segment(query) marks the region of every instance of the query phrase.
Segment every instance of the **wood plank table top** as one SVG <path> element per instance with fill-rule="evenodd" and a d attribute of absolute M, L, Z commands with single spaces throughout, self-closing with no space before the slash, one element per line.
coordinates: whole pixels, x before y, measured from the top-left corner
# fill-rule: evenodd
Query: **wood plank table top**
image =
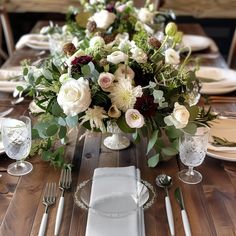
<path fill-rule="evenodd" d="M 161 236 L 170 235 L 166 216 L 164 200 L 165 192 L 155 186 L 155 179 L 158 174 L 165 173 L 173 177 L 173 184 L 169 191 L 174 217 L 176 236 L 183 236 L 184 232 L 180 209 L 174 197 L 174 191 L 178 186 L 182 189 L 193 236 L 236 236 L 236 162 L 228 162 L 206 157 L 202 165 L 196 168 L 202 173 L 203 179 L 201 183 L 196 185 L 187 185 L 179 180 L 177 174 L 183 167 L 177 157 L 165 162 L 160 163 L 156 168 L 147 167 L 146 148 L 147 144 L 145 138 L 138 144 L 132 143 L 130 147 L 121 151 L 111 151 L 103 146 L 103 139 L 107 136 L 100 133 L 90 133 L 80 140 L 83 130 L 79 129 L 74 129 L 69 138 L 70 142 L 67 147 L 65 157 L 74 164 L 72 175 L 72 188 L 65 193 L 65 208 L 60 232 L 60 236 L 84 236 L 87 218 L 87 212 L 79 208 L 74 201 L 74 193 L 78 185 L 83 181 L 92 177 L 95 167 L 121 167 L 133 165 L 141 169 L 141 177 L 153 185 L 157 193 L 157 197 L 152 207 L 145 211 L 145 220 L 146 236 Z M 7 165 L 14 162 L 4 154 L 0 156 L 0 171 L 3 176 L 0 179 L 0 236 L 37 236 L 44 209 L 42 202 L 43 192 L 46 182 L 59 182 L 60 171 L 42 160 L 37 156 L 29 159 L 34 168 L 31 173 L 22 177 L 13 177 L 6 173 Z M 26 47 L 18 51 L 5 63 L 4 67 L 12 65 L 19 65 L 20 60 L 26 58 L 37 59 L 37 52 Z M 52 236 L 54 231 L 55 219 L 59 196 L 59 190 L 56 204 L 50 208 L 48 225 L 46 235 Z M 214 58 L 202 58 L 202 65 L 223 67 L 227 66 L 223 58 L 219 55 Z M 179 28 L 186 33 L 205 35 L 201 27 L 195 24 L 182 24 Z M 0 111 L 10 106 L 11 94 L 0 93 Z M 211 104 L 218 109 L 232 111 L 236 111 L 236 104 L 228 102 L 223 104 Z M 28 100 L 14 107 L 13 116 L 18 116 L 27 110 Z"/>

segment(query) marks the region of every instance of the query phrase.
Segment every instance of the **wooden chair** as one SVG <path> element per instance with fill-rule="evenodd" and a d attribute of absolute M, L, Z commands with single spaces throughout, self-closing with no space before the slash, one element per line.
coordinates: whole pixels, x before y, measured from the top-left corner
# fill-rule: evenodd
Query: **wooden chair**
<path fill-rule="evenodd" d="M 14 43 L 13 36 L 11 28 L 10 23 L 7 12 L 4 6 L 2 5 L 0 5 L 0 57 L 4 59 L 5 61 L 8 57 L 8 56 L 12 55 L 13 52 L 15 48 Z M 4 36 L 7 48 L 7 52 L 4 51 L 2 47 L 2 36 Z"/>
<path fill-rule="evenodd" d="M 227 62 L 229 67 L 236 70 L 236 28 L 234 34 L 231 44 L 231 45 L 228 56 L 228 58 Z"/>

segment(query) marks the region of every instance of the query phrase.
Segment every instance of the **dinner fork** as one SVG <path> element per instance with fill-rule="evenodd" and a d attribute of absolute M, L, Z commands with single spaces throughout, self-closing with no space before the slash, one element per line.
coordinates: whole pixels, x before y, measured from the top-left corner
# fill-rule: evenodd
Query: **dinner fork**
<path fill-rule="evenodd" d="M 44 236 L 46 229 L 47 225 L 48 213 L 49 206 L 53 205 L 55 203 L 56 199 L 56 183 L 47 183 L 45 188 L 43 200 L 43 204 L 45 205 L 45 211 L 41 221 L 41 223 L 38 236 Z"/>
<path fill-rule="evenodd" d="M 4 117 L 11 113 L 13 110 L 13 108 L 10 108 L 2 112 L 0 112 L 0 117 Z"/>
<path fill-rule="evenodd" d="M 63 213 L 64 205 L 64 194 L 65 190 L 69 189 L 71 185 L 72 180 L 71 175 L 71 170 L 69 169 L 62 169 L 60 178 L 59 183 L 59 187 L 61 190 L 61 196 L 59 202 L 56 218 L 55 228 L 54 231 L 54 235 L 57 236 L 59 232 L 61 222 Z"/>

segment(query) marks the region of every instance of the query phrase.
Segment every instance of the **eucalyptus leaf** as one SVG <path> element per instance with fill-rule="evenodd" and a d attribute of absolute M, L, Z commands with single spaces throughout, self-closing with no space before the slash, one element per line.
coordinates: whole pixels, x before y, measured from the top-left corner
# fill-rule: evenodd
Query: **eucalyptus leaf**
<path fill-rule="evenodd" d="M 184 130 L 182 131 L 186 131 L 184 132 L 191 134 L 195 134 L 197 129 L 197 125 L 194 123 L 190 123 L 192 122 L 188 123 L 186 127 L 182 129 Z"/>
<path fill-rule="evenodd" d="M 61 126 L 58 134 L 60 139 L 66 138 L 65 137 L 67 133 L 67 128 L 65 126 Z"/>
<path fill-rule="evenodd" d="M 47 128 L 46 132 L 48 136 L 53 136 L 57 133 L 59 128 L 57 124 L 53 124 L 51 125 Z"/>
<path fill-rule="evenodd" d="M 62 126 L 66 126 L 66 122 L 64 118 L 60 117 L 58 119 L 58 124 Z"/>
<path fill-rule="evenodd" d="M 188 110 L 190 114 L 189 121 L 193 121 L 197 118 L 199 113 L 199 109 L 198 106 L 192 106 L 188 108 Z"/>
<path fill-rule="evenodd" d="M 52 108 L 50 109 L 52 109 L 52 113 L 53 115 L 58 117 L 59 116 L 62 114 L 63 114 L 63 110 L 62 109 L 59 105 L 57 101 L 58 100 L 54 100 L 52 104 Z"/>
<path fill-rule="evenodd" d="M 154 131 L 151 136 L 149 140 L 146 154 L 148 154 L 150 151 L 154 146 L 158 138 L 158 130 L 154 130 Z"/>
<path fill-rule="evenodd" d="M 160 154 L 158 153 L 148 159 L 148 166 L 151 167 L 155 167 L 159 162 L 160 158 Z"/>
<path fill-rule="evenodd" d="M 134 128 L 130 128 L 127 124 L 124 116 L 122 116 L 116 121 L 118 122 L 116 122 L 118 126 L 123 132 L 128 133 L 134 133 L 135 131 L 135 129 Z"/>
<path fill-rule="evenodd" d="M 167 126 L 166 129 L 165 128 L 167 134 L 169 138 L 174 139 L 180 137 L 182 134 L 181 130 L 177 129 L 173 126 Z"/>
<path fill-rule="evenodd" d="M 78 115 L 74 116 L 67 116 L 66 118 L 66 122 L 68 126 L 72 128 L 73 127 L 77 126 L 78 122 Z"/>
<path fill-rule="evenodd" d="M 178 150 L 174 149 L 176 148 L 170 147 L 165 147 L 167 148 L 162 148 L 162 150 L 161 150 L 164 155 L 169 156 L 173 156 L 178 154 Z"/>

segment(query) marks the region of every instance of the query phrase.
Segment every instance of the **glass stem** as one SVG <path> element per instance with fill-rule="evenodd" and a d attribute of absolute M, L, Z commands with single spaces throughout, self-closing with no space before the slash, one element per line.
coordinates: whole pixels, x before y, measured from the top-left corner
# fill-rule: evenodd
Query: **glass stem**
<path fill-rule="evenodd" d="M 194 167 L 190 167 L 189 165 L 188 175 L 194 175 L 194 171 L 193 170 Z"/>

